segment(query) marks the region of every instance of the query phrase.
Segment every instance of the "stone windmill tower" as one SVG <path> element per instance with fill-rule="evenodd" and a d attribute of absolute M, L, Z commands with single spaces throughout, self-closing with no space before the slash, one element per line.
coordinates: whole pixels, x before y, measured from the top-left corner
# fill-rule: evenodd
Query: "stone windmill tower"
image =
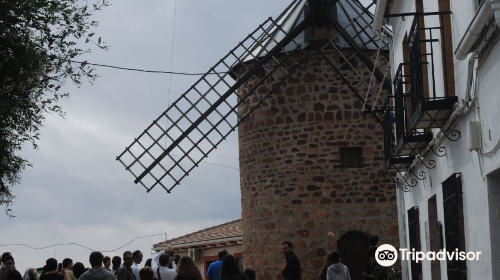
<path fill-rule="evenodd" d="M 280 279 L 284 261 L 280 246 L 285 239 L 294 243 L 296 253 L 301 259 L 304 279 L 315 279 L 329 252 L 337 249 L 343 253 L 343 262 L 350 268 L 352 279 L 361 279 L 362 255 L 367 248 L 369 235 L 378 234 L 385 243 L 398 244 L 398 232 L 395 188 L 390 178 L 384 174 L 383 108 L 387 103 L 390 90 L 390 72 L 388 68 L 388 46 L 377 37 L 371 29 L 373 19 L 368 8 L 355 0 L 319 1 L 294 0 L 276 20 L 268 19 L 223 58 L 156 120 L 117 158 L 148 191 L 158 185 L 169 192 L 233 131 L 238 130 L 239 138 L 244 258 L 244 267 L 255 267 L 259 279 Z M 160 145 L 166 141 L 173 144 L 167 147 Z M 184 155 L 179 158 L 170 155 Z"/>

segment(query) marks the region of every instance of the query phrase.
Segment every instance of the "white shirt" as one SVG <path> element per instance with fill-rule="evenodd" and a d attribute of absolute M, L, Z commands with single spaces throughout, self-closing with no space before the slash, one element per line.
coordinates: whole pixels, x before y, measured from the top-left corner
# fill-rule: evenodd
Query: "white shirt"
<path fill-rule="evenodd" d="M 137 263 L 133 262 L 131 266 L 132 271 L 136 278 L 136 280 L 140 280 L 141 279 L 139 273 L 139 269 L 140 271 L 139 265 Z"/>
<path fill-rule="evenodd" d="M 174 261 L 172 261 L 172 269 L 169 268 L 164 266 L 160 266 L 159 263 L 159 259 L 161 255 L 165 254 L 165 251 L 162 250 L 160 253 L 155 256 L 152 260 L 152 269 L 156 278 L 163 280 L 174 280 L 174 278 L 176 274 L 176 265 Z M 160 275 L 158 276 L 158 266 Z"/>

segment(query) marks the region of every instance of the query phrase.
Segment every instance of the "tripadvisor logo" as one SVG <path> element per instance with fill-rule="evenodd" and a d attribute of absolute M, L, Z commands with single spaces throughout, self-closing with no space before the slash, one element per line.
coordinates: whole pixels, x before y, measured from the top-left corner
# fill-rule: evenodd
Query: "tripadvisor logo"
<path fill-rule="evenodd" d="M 475 260 L 480 260 L 480 256 L 481 252 L 467 252 L 459 251 L 456 248 L 455 251 L 450 251 L 444 250 L 437 252 L 430 251 L 426 253 L 419 251 L 404 249 L 399 249 L 402 261 L 411 260 L 418 262 L 425 259 L 430 260 L 443 260 L 454 261 Z M 375 253 L 375 258 L 378 264 L 382 266 L 387 267 L 392 266 L 397 261 L 398 255 L 396 248 L 389 244 L 383 244 L 378 247 Z"/>

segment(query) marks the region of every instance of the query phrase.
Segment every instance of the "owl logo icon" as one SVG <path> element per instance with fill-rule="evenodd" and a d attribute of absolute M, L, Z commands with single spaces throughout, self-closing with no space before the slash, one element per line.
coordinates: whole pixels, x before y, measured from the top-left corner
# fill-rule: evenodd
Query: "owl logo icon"
<path fill-rule="evenodd" d="M 397 256 L 398 256 L 396 248 L 389 244 L 383 244 L 378 247 L 375 253 L 375 258 L 378 264 L 382 266 L 387 267 L 394 265 L 397 260 Z"/>

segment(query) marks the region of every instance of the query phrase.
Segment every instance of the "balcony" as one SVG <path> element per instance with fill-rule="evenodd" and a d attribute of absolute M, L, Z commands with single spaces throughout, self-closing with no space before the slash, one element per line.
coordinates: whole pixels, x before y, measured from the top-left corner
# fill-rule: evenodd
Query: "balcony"
<path fill-rule="evenodd" d="M 404 74 L 405 67 L 407 72 L 412 72 L 408 68 L 412 66 L 408 63 L 400 63 L 393 82 L 394 87 L 395 111 L 396 137 L 396 155 L 404 155 L 419 154 L 422 150 L 426 148 L 428 144 L 433 138 L 432 132 L 427 132 L 423 129 L 414 129 L 410 128 L 409 121 L 411 115 L 407 107 L 408 102 L 411 95 L 405 91 L 410 88 L 410 76 Z"/>
<path fill-rule="evenodd" d="M 416 13 L 412 25 L 408 39 L 410 86 L 410 91 L 412 107 L 412 115 L 409 126 L 413 129 L 442 128 L 449 118 L 452 113 L 452 106 L 459 101 L 454 92 L 454 85 L 453 62 L 451 47 L 451 31 L 449 30 L 450 12 L 438 12 L 434 13 Z"/>
<path fill-rule="evenodd" d="M 394 133 L 393 129 L 394 115 L 394 111 L 387 105 L 384 114 L 383 124 L 384 128 L 384 151 L 385 159 L 384 172 L 399 172 L 410 166 L 414 159 L 415 159 L 414 155 L 398 155 L 394 143 Z"/>

